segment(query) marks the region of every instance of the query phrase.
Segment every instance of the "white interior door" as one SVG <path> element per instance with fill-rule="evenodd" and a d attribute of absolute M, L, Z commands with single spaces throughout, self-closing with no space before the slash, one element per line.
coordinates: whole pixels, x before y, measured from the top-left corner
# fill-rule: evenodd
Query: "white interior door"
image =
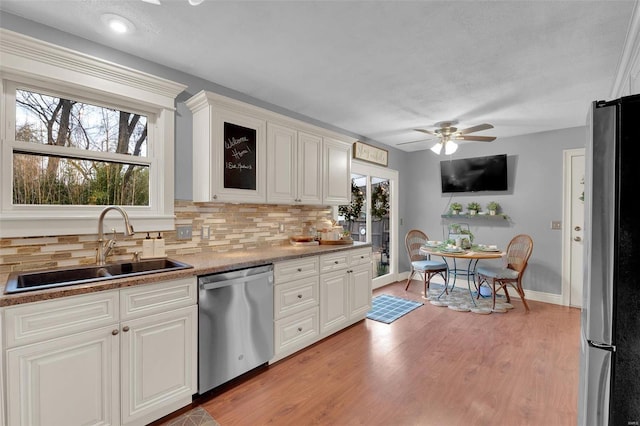
<path fill-rule="evenodd" d="M 585 168 L 584 149 L 564 150 L 564 206 L 563 255 L 563 304 L 580 308 L 582 304 L 583 276 L 583 256 L 584 248 L 583 244 L 584 210 L 584 178 Z"/>

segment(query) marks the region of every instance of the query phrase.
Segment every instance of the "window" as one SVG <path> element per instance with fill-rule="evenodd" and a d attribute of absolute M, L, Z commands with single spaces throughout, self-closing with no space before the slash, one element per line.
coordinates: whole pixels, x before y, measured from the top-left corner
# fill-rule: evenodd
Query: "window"
<path fill-rule="evenodd" d="M 95 234 L 99 212 L 107 205 L 120 205 L 126 209 L 137 231 L 174 230 L 173 211 L 174 195 L 173 191 L 174 111 L 175 97 L 184 90 L 185 86 L 33 39 L 0 28 L 0 88 L 2 99 L 0 106 L 1 124 L 0 179 L 0 237 L 12 237 Z"/>
<path fill-rule="evenodd" d="M 102 205 L 149 206 L 149 168 L 152 162 L 147 157 L 148 125 L 146 115 L 95 105 L 75 99 L 41 93 L 29 89 L 19 88 L 11 93 L 15 98 L 15 145 L 13 149 L 13 168 L 12 201 L 14 205 Z"/>

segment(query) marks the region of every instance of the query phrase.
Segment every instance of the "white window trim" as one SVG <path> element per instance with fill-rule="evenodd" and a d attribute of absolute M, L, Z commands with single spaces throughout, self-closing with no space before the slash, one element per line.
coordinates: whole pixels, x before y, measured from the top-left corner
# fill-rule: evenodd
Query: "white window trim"
<path fill-rule="evenodd" d="M 88 98 L 102 101 L 149 112 L 149 156 L 154 156 L 155 167 L 150 174 L 150 203 L 149 207 L 125 206 L 136 232 L 174 230 L 174 153 L 175 99 L 187 86 L 164 79 L 0 28 L 0 90 L 2 94 L 0 105 L 0 201 L 0 238 L 17 237 L 97 234 L 97 218 L 103 206 L 46 206 L 33 206 L 21 207 L 12 205 L 12 148 L 15 133 L 10 132 L 14 125 L 8 122 L 7 108 L 15 108 L 14 104 L 8 106 L 5 94 L 7 81 L 43 87 L 54 87 L 61 91 L 72 93 L 83 93 Z M 123 232 L 122 218 L 108 216 L 104 229 L 114 228 L 119 232 Z"/>

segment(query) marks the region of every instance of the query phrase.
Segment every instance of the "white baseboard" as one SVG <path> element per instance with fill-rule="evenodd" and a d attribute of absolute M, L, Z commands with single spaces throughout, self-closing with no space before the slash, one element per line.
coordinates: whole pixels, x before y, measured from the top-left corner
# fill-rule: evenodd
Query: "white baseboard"
<path fill-rule="evenodd" d="M 559 305 L 563 305 L 561 294 L 555 294 L 526 289 L 525 290 L 527 300 L 537 301 L 547 303 Z M 460 288 L 467 289 L 467 281 L 463 278 L 456 281 L 456 288 Z M 407 271 L 398 274 L 398 280 L 403 281 L 408 278 L 409 272 Z M 442 284 L 444 283 L 441 277 L 434 277 L 432 280 L 433 283 Z M 512 298 L 519 299 L 519 295 L 514 291 L 509 293 Z"/>

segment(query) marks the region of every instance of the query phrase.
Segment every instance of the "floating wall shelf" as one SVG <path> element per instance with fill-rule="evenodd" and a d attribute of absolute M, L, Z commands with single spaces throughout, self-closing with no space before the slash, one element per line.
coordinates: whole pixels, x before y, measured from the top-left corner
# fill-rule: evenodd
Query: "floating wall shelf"
<path fill-rule="evenodd" d="M 497 220 L 501 219 L 505 220 L 509 217 L 505 214 L 498 214 L 494 215 L 484 214 L 478 214 L 474 215 L 466 214 L 444 214 L 440 217 L 450 219 L 458 219 L 462 218 L 467 219 L 482 219 Z"/>

